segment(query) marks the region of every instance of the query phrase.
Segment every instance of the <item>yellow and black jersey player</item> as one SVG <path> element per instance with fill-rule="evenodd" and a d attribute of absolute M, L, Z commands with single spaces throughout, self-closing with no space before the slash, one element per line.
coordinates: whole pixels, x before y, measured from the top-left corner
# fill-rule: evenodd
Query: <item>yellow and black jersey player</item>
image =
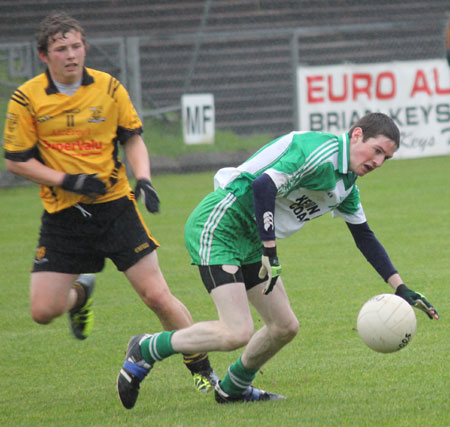
<path fill-rule="evenodd" d="M 50 168 L 70 174 L 84 173 L 89 175 L 94 174 L 106 185 L 106 192 L 93 199 L 84 195 L 66 191 L 59 185 L 41 185 L 41 195 L 46 212 L 52 213 L 60 211 L 81 202 L 86 203 L 103 203 L 127 196 L 131 191 L 126 175 L 125 168 L 118 156 L 118 143 L 126 143 L 131 137 L 142 133 L 142 124 L 125 89 L 118 80 L 106 73 L 84 67 L 80 86 L 73 95 L 67 95 L 58 91 L 49 70 L 27 82 L 16 90 L 12 95 L 7 114 L 8 122 L 5 134 L 5 155 L 7 159 L 17 162 L 25 162 L 34 157 Z"/>
<path fill-rule="evenodd" d="M 39 324 L 48 324 L 55 318 L 68 312 L 72 331 L 77 339 L 85 339 L 91 333 L 93 322 L 92 297 L 96 274 L 103 269 L 106 258 L 111 258 L 118 270 L 123 272 L 145 304 L 156 314 L 165 330 L 175 330 L 190 326 L 193 322 L 190 312 L 170 291 L 159 266 L 156 249 L 159 245 L 147 228 L 138 210 L 135 197 L 143 196 L 147 211 L 159 212 L 159 198 L 151 182 L 150 161 L 146 146 L 141 136 L 142 124 L 125 88 L 113 77 L 106 73 L 85 67 L 86 45 L 84 31 L 79 22 L 61 11 L 50 15 L 41 22 L 37 37 L 38 56 L 47 66 L 46 71 L 25 83 L 14 92 L 9 103 L 4 137 L 5 163 L 10 171 L 41 185 L 41 195 L 44 207 L 37 249 L 31 274 L 30 297 L 32 318 Z M 216 383 L 216 377 L 205 353 L 184 356 L 184 362 L 191 372 L 197 389 L 201 391 L 210 391 Z M 128 181 L 125 167 L 118 155 L 119 144 L 123 145 L 124 151 L 137 183 L 133 193 Z"/>

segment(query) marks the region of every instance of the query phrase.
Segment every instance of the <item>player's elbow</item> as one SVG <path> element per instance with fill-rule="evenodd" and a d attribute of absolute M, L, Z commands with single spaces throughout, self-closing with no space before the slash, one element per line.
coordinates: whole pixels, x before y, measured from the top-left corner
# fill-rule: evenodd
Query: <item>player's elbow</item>
<path fill-rule="evenodd" d="M 21 175 L 21 170 L 22 170 L 21 166 L 21 162 L 12 161 L 8 159 L 5 159 L 5 165 L 8 170 L 12 173 L 16 175 Z"/>
<path fill-rule="evenodd" d="M 16 162 L 14 162 L 8 159 L 5 159 L 5 165 L 8 170 L 12 173 L 17 173 L 15 172 L 16 168 Z"/>

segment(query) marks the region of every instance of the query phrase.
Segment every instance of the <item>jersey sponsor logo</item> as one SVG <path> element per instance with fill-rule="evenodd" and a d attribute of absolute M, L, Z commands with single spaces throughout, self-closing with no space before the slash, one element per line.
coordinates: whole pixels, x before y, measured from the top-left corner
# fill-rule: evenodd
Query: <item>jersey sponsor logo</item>
<path fill-rule="evenodd" d="M 91 118 L 88 119 L 88 122 L 93 123 L 97 123 L 105 121 L 107 119 L 104 117 L 102 117 L 102 107 L 100 106 L 98 107 L 91 107 L 92 114 Z"/>
<path fill-rule="evenodd" d="M 263 215 L 263 219 L 264 229 L 266 231 L 275 229 L 274 228 L 274 220 L 273 213 L 270 211 L 266 211 Z"/>
<path fill-rule="evenodd" d="M 52 135 L 55 136 L 74 136 L 85 137 L 90 135 L 92 130 L 88 129 L 76 129 L 68 128 L 66 129 L 56 129 L 52 131 Z"/>
<path fill-rule="evenodd" d="M 301 197 L 296 199 L 296 201 L 289 206 L 293 213 L 299 221 L 308 221 L 310 220 L 309 216 L 314 214 L 320 212 L 319 206 L 305 195 Z"/>
<path fill-rule="evenodd" d="M 100 141 L 95 141 L 93 138 L 89 141 L 62 142 L 51 143 L 45 140 L 42 140 L 45 149 L 51 150 L 55 150 L 59 152 L 67 152 L 73 156 L 81 156 L 100 155 L 104 144 Z"/>

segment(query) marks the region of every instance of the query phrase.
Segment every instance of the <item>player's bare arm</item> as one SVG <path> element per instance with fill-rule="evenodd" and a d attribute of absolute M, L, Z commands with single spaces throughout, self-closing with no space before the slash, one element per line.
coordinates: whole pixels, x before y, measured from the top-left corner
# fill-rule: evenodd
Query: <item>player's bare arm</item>
<path fill-rule="evenodd" d="M 106 194 L 106 185 L 98 178 L 96 174 L 70 174 L 60 171 L 55 170 L 47 166 L 35 159 L 30 159 L 25 162 L 17 162 L 5 159 L 6 165 L 11 172 L 36 183 L 48 186 L 59 186 L 68 191 L 86 196 L 92 199 L 95 199 L 100 196 Z"/>
<path fill-rule="evenodd" d="M 66 173 L 52 169 L 37 160 L 33 158 L 23 162 L 18 162 L 5 159 L 5 163 L 9 171 L 33 182 L 49 186 L 61 186 Z"/>
<path fill-rule="evenodd" d="M 398 273 L 396 273 L 391 276 L 391 277 L 388 278 L 387 282 L 392 288 L 392 289 L 396 290 L 398 286 L 404 283 L 402 279 Z"/>
<path fill-rule="evenodd" d="M 155 213 L 159 212 L 159 197 L 151 182 L 150 160 L 146 146 L 141 136 L 137 134 L 128 139 L 124 145 L 126 155 L 131 168 L 137 180 L 135 191 L 137 201 L 141 196 L 148 212 Z"/>
<path fill-rule="evenodd" d="M 150 164 L 149 154 L 144 141 L 140 135 L 136 134 L 128 139 L 124 145 L 124 148 L 127 159 L 130 166 L 136 179 L 151 179 Z"/>

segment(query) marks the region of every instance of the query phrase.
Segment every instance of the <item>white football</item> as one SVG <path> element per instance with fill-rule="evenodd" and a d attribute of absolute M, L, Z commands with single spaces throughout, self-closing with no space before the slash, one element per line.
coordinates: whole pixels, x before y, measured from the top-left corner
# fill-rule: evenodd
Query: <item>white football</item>
<path fill-rule="evenodd" d="M 357 319 L 357 329 L 360 337 L 367 346 L 375 351 L 383 353 L 389 353 L 397 351 L 407 346 L 415 334 L 417 322 L 415 314 L 411 305 L 402 298 L 393 294 L 382 294 L 374 297 L 369 300 L 362 306 Z"/>

